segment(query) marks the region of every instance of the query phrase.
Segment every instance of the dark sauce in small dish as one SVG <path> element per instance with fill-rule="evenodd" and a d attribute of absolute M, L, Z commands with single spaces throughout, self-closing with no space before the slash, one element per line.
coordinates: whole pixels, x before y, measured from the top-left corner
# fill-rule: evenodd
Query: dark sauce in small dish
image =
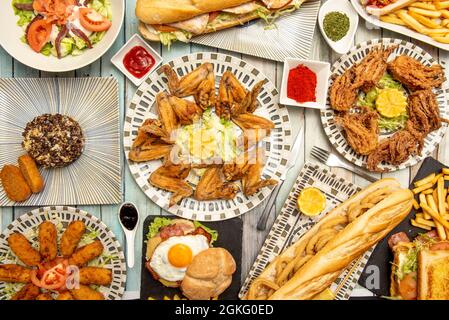
<path fill-rule="evenodd" d="M 138 220 L 138 214 L 137 210 L 133 204 L 129 203 L 126 203 L 121 207 L 119 217 L 120 215 L 120 220 L 124 227 L 129 230 L 132 231 L 136 227 Z"/>

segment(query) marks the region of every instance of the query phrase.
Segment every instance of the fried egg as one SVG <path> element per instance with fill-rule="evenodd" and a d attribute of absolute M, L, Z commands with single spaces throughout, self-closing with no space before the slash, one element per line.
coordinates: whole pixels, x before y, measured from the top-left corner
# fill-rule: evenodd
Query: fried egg
<path fill-rule="evenodd" d="M 186 236 L 179 236 L 171 237 L 165 241 L 162 242 L 155 250 L 152 256 L 150 263 L 151 268 L 163 279 L 169 281 L 179 281 L 183 280 L 187 268 L 197 254 L 209 248 L 209 243 L 206 237 L 202 235 L 188 235 Z"/>

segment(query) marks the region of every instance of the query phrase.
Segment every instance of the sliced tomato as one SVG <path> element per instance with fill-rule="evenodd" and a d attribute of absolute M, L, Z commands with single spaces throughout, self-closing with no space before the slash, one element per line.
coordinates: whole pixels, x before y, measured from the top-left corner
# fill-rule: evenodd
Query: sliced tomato
<path fill-rule="evenodd" d="M 95 10 L 91 8 L 80 8 L 79 11 L 80 22 L 83 27 L 88 30 L 92 32 L 99 32 L 108 30 L 112 26 L 112 22 L 103 16 Z"/>
<path fill-rule="evenodd" d="M 417 297 L 417 274 L 416 272 L 412 272 L 404 276 L 404 277 L 399 283 L 399 292 L 403 299 L 408 300 L 415 300 Z"/>
<path fill-rule="evenodd" d="M 30 46 L 34 51 L 39 53 L 45 44 L 49 42 L 52 29 L 52 25 L 46 21 L 42 19 L 36 20 L 30 24 L 27 30 L 27 41 Z"/>
<path fill-rule="evenodd" d="M 49 290 L 58 290 L 65 289 L 66 282 L 67 278 L 67 274 L 68 260 L 58 258 L 53 261 L 38 265 L 38 269 L 32 270 L 31 273 L 31 280 L 33 284 L 41 288 Z"/>
<path fill-rule="evenodd" d="M 156 31 L 161 32 L 175 32 L 180 30 L 176 28 L 166 25 L 151 25 Z"/>
<path fill-rule="evenodd" d="M 45 1 L 41 0 L 34 0 L 33 3 L 33 8 L 36 12 L 41 13 L 46 12 Z"/>
<path fill-rule="evenodd" d="M 220 14 L 220 11 L 217 11 L 209 13 L 209 18 L 208 23 L 210 23 L 214 21 Z"/>

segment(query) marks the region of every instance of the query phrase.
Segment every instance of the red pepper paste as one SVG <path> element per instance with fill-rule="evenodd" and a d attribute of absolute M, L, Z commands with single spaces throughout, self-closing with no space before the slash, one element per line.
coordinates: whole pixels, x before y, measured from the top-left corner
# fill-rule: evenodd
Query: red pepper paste
<path fill-rule="evenodd" d="M 288 78 L 287 89 L 287 94 L 288 98 L 295 100 L 299 103 L 312 102 L 316 102 L 316 95 L 317 77 L 315 73 L 307 67 L 303 65 L 300 65 L 295 68 L 290 70 Z"/>

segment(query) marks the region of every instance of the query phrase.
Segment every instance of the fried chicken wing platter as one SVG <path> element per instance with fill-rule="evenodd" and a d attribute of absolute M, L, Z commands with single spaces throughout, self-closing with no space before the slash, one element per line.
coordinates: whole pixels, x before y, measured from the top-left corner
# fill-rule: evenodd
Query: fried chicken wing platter
<path fill-rule="evenodd" d="M 440 114 L 440 109 L 436 94 L 437 90 L 446 80 L 442 66 L 437 64 L 429 65 L 405 54 L 401 54 L 397 45 L 380 44 L 371 48 L 360 62 L 347 66 L 343 73 L 335 77 L 330 89 L 329 98 L 330 106 L 334 111 L 334 123 L 341 128 L 346 141 L 356 154 L 363 157 L 366 168 L 374 172 L 383 172 L 379 165 L 384 164 L 397 166 L 407 161 L 410 156 L 420 156 L 424 146 L 424 140 L 428 134 L 440 128 L 443 122 L 448 122 Z"/>
<path fill-rule="evenodd" d="M 149 175 L 148 182 L 153 186 L 170 192 L 169 208 L 190 197 L 199 201 L 220 200 L 233 200 L 240 191 L 246 196 L 252 196 L 263 188 L 276 185 L 277 181 L 261 177 L 265 162 L 265 148 L 263 144 L 264 139 L 268 137 L 275 126 L 272 121 L 254 113 L 258 107 L 258 97 L 266 81 L 254 82 L 251 88 L 245 88 L 231 71 L 225 71 L 221 79 L 216 79 L 213 64 L 204 62 L 191 72 L 180 78 L 176 72 L 170 65 L 164 65 L 161 69 L 167 80 L 167 89 L 156 95 L 156 105 L 157 117 L 145 120 L 139 128 L 129 154 L 129 159 L 134 162 L 162 161 L 162 165 Z M 192 175 L 199 182 L 195 185 L 187 178 Z"/>
<path fill-rule="evenodd" d="M 1 299 L 22 300 L 105 300 L 105 295 L 99 290 L 101 286 L 109 287 L 113 281 L 113 270 L 106 266 L 113 257 L 105 257 L 103 242 L 95 238 L 96 234 L 82 221 L 71 221 L 64 230 L 61 222 L 47 220 L 39 224 L 35 229 L 22 232 L 12 232 L 5 238 L 10 251 L 5 255 L 1 256 L 0 267 L 0 285 L 3 281 L 2 291 L 0 295 Z"/>

